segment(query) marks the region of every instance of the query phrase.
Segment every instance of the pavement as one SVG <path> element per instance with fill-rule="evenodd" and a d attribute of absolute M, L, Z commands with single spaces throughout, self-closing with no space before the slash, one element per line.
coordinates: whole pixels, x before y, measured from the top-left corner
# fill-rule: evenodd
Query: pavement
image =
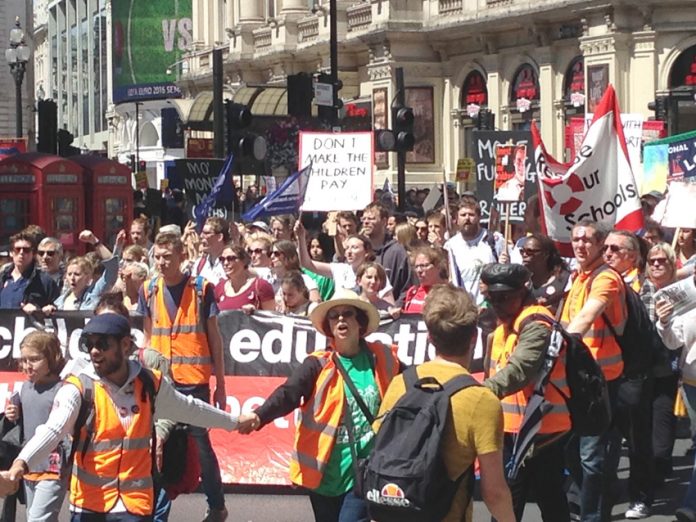
<path fill-rule="evenodd" d="M 228 522 L 312 522 L 313 517 L 308 497 L 291 488 L 271 488 L 260 494 L 248 488 L 229 487 L 226 496 L 226 501 L 229 512 Z M 693 456 L 684 456 L 691 441 L 680 439 L 675 443 L 674 458 L 674 474 L 657 493 L 651 516 L 643 520 L 650 522 L 675 522 L 674 512 L 680 505 L 690 478 L 694 460 Z M 206 504 L 204 494 L 191 494 L 178 497 L 174 502 L 169 520 L 173 522 L 191 522 L 203 520 Z M 612 521 L 625 520 L 624 514 L 628 507 L 627 489 L 628 463 L 624 450 L 620 463 L 619 474 L 621 496 L 613 511 Z M 474 522 L 490 522 L 490 516 L 479 496 L 474 502 Z M 528 503 L 522 522 L 541 522 L 541 516 L 535 504 Z M 66 501 L 59 517 L 60 522 L 70 520 Z M 23 507 L 19 506 L 16 520 L 22 521 L 26 520 Z"/>

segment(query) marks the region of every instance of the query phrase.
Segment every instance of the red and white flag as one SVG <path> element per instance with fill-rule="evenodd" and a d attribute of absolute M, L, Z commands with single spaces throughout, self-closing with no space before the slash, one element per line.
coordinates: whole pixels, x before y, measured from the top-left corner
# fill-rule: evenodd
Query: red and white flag
<path fill-rule="evenodd" d="M 562 255 L 572 257 L 571 238 L 572 225 L 586 219 L 598 222 L 605 222 L 617 229 L 636 231 L 643 227 L 643 216 L 639 194 L 630 163 L 617 99 L 613 86 L 609 85 L 595 111 L 593 120 L 573 161 L 566 164 L 560 163 L 547 153 L 535 123 L 531 126 L 539 186 L 539 197 L 542 209 L 542 226 L 545 233 L 555 241 Z"/>

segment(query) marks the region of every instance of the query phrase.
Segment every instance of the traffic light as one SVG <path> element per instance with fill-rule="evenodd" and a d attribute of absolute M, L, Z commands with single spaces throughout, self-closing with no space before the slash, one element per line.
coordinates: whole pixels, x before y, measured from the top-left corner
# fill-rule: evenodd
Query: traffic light
<path fill-rule="evenodd" d="M 138 163 L 138 171 L 136 172 L 146 172 L 147 170 L 147 162 L 143 160 L 140 160 Z"/>
<path fill-rule="evenodd" d="M 331 86 L 332 94 L 332 105 L 318 105 L 318 116 L 321 120 L 330 121 L 334 121 L 338 120 L 337 111 L 343 107 L 343 102 L 339 96 L 339 92 L 344 85 L 340 79 L 333 83 L 331 74 L 320 73 L 317 78 L 317 83 L 320 84 Z"/>
<path fill-rule="evenodd" d="M 232 154 L 238 159 L 247 158 L 258 160 L 263 160 L 266 155 L 266 139 L 245 129 L 251 125 L 253 119 L 253 115 L 247 106 L 228 100 L 225 103 L 225 108 L 227 131 L 227 152 Z"/>
<path fill-rule="evenodd" d="M 63 157 L 68 157 L 80 154 L 80 149 L 71 145 L 74 140 L 74 135 L 65 129 L 60 129 L 57 133 L 58 154 Z"/>
<path fill-rule="evenodd" d="M 136 172 L 135 155 L 133 154 L 132 153 L 129 157 L 128 162 L 128 166 L 130 170 L 132 173 Z"/>
<path fill-rule="evenodd" d="M 668 108 L 669 96 L 657 96 L 654 101 L 649 103 L 648 105 L 648 109 L 655 112 L 655 120 L 667 121 L 668 115 Z"/>
<path fill-rule="evenodd" d="M 392 124 L 395 141 L 395 150 L 400 152 L 413 150 L 415 144 L 414 127 L 414 113 L 412 108 L 398 103 L 392 105 L 391 109 L 392 117 Z"/>
<path fill-rule="evenodd" d="M 57 104 L 52 100 L 39 100 L 38 105 L 38 128 L 37 151 L 42 153 L 57 154 Z"/>
<path fill-rule="evenodd" d="M 478 130 L 495 130 L 495 114 L 489 109 L 480 109 L 478 114 L 476 118 L 476 126 Z"/>
<path fill-rule="evenodd" d="M 312 111 L 311 106 L 313 95 L 313 80 L 311 75 L 307 73 L 300 73 L 287 76 L 287 97 L 288 115 L 303 118 L 311 118 Z"/>

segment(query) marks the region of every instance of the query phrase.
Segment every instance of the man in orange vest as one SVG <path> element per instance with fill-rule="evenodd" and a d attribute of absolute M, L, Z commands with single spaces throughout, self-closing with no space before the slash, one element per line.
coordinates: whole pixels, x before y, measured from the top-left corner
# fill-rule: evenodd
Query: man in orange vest
<path fill-rule="evenodd" d="M 37 463 L 43 462 L 68 435 L 74 434 L 76 441 L 70 484 L 71 521 L 133 522 L 151 520 L 155 502 L 152 473 L 154 457 L 152 435 L 154 419 L 160 417 L 205 428 L 216 427 L 231 430 L 237 427 L 237 418 L 201 401 L 176 392 L 173 385 L 158 372 L 144 369 L 139 362 L 129 359 L 133 344 L 129 320 L 116 313 L 105 313 L 94 317 L 85 327 L 79 345 L 81 351 L 90 355 L 91 363 L 77 376 L 70 376 L 56 395 L 51 413 L 46 423 L 37 428 L 35 435 L 27 442 L 7 474 L 0 476 L 0 492 L 6 491 L 12 480 L 15 484 Z M 81 416 L 83 401 L 91 396 L 92 406 L 90 414 Z"/>
<path fill-rule="evenodd" d="M 491 349 L 489 377 L 484 383 L 501 399 L 504 421 L 504 454 L 506 462 L 511 460 L 516 438 L 519 434 L 528 401 L 540 375 L 551 333 L 550 324 L 534 316 L 541 315 L 553 319 L 547 308 L 537 305 L 530 291 L 531 273 L 524 266 L 516 264 L 489 264 L 484 267 L 481 276 L 481 289 L 497 315 L 499 325 L 494 332 Z M 568 505 L 564 488 L 564 446 L 571 427 L 570 417 L 565 401 L 556 386 L 568 395 L 564 365 L 562 355 L 556 362 L 543 396 L 552 407 L 541 419 L 539 429 L 534 438 L 534 444 L 515 479 L 508 477 L 516 519 L 522 520 L 528 491 L 533 491 L 544 520 L 567 522 L 570 518 Z"/>
<path fill-rule="evenodd" d="M 615 412 L 619 385 L 623 372 L 623 359 L 620 347 L 606 321 L 608 320 L 618 335 L 623 333 L 627 320 L 626 292 L 621 275 L 606 265 L 603 256 L 605 240 L 611 231 L 605 224 L 583 219 L 573 226 L 571 234 L 572 247 L 578 267 L 562 310 L 561 322 L 571 334 L 581 335 L 603 372 L 608 384 L 611 406 Z M 611 491 L 611 483 L 618 466 L 620 447 L 620 436 L 613 426 L 599 436 L 579 436 L 579 462 L 569 462 L 578 490 L 581 522 L 602 522 L 610 520 L 613 503 Z"/>
<path fill-rule="evenodd" d="M 210 380 L 214 374 L 216 386 L 213 396 L 214 404 L 222 410 L 226 409 L 226 398 L 222 344 L 217 322 L 217 311 L 212 285 L 201 277 L 193 277 L 180 271 L 184 257 L 184 248 L 179 236 L 171 233 L 159 233 L 153 246 L 155 265 L 160 275 L 144 282 L 139 295 L 138 311 L 145 316 L 143 322 L 145 337 L 144 346 L 150 347 L 161 353 L 170 363 L 171 372 L 177 391 L 204 401 L 210 402 Z M 211 444 L 207 430 L 194 428 L 190 432 L 197 444 L 201 465 L 202 485 L 209 505 L 205 521 L 223 521 L 227 518 L 219 464 Z"/>

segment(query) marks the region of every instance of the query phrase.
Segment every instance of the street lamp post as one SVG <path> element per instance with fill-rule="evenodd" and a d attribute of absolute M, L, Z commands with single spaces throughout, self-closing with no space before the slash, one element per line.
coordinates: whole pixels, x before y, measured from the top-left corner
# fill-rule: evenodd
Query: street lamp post
<path fill-rule="evenodd" d="M 5 52 L 6 58 L 15 81 L 16 93 L 16 136 L 19 138 L 23 137 L 22 93 L 21 89 L 27 64 L 31 53 L 31 49 L 25 42 L 25 34 L 20 25 L 20 20 L 17 16 L 14 28 L 10 32 L 10 46 Z"/>

